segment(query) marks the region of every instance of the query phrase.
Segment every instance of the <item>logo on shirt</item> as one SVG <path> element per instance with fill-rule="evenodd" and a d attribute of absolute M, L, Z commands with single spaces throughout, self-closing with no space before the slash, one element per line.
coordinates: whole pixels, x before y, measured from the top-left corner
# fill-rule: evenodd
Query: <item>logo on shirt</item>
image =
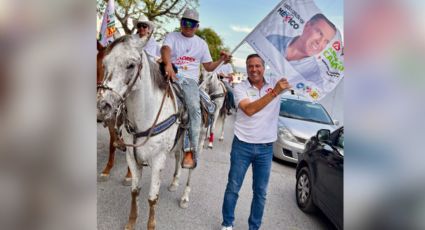
<path fill-rule="evenodd" d="M 252 97 L 257 96 L 257 91 L 254 89 L 250 89 L 250 91 L 249 89 L 247 93 L 249 97 Z"/>
<path fill-rule="evenodd" d="M 196 59 L 192 57 L 188 56 L 180 56 L 182 57 L 178 57 L 174 64 L 177 65 L 182 65 L 191 63 L 196 61 Z"/>
<path fill-rule="evenodd" d="M 268 88 L 266 91 L 266 93 L 270 93 L 272 90 L 272 88 Z"/>
<path fill-rule="evenodd" d="M 335 41 L 332 46 L 336 51 L 339 51 L 341 47 L 341 45 L 340 41 Z"/>

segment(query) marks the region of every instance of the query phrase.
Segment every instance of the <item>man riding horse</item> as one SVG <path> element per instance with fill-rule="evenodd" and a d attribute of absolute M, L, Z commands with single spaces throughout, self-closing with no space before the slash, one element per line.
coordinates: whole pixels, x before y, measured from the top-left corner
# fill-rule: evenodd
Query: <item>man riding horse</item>
<path fill-rule="evenodd" d="M 166 77 L 178 83 L 183 91 L 183 95 L 187 108 L 189 116 L 189 136 L 191 147 L 187 152 L 185 149 L 185 155 L 182 164 L 183 168 L 196 168 L 197 153 L 199 152 L 198 145 L 201 123 L 200 96 L 198 86 L 200 71 L 199 65 L 202 64 L 205 69 L 210 72 L 214 71 L 219 64 L 224 61 L 226 63 L 230 61 L 231 56 L 222 50 L 220 60 L 213 62 L 206 42 L 195 34 L 199 26 L 199 15 L 196 10 L 186 9 L 180 21 L 181 32 L 173 32 L 166 35 L 161 51 L 161 57 L 163 62 Z M 177 66 L 177 72 L 174 70 L 173 65 Z"/>

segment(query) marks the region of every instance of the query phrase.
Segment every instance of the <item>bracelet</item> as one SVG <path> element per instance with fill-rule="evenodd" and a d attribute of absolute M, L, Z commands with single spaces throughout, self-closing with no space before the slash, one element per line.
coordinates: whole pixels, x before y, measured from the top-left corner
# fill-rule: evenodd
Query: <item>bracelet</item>
<path fill-rule="evenodd" d="M 276 92 L 272 89 L 270 92 L 273 97 L 277 97 L 277 96 Z"/>

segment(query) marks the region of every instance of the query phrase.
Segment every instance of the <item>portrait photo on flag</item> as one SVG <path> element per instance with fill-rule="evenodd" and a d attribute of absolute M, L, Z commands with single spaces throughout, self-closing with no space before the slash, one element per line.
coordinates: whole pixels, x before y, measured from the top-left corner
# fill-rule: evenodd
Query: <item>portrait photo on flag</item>
<path fill-rule="evenodd" d="M 276 75 L 285 76 L 297 94 L 302 94 L 314 100 L 319 100 L 334 89 L 343 77 L 344 66 L 343 61 L 343 43 L 340 31 L 331 20 L 322 13 L 313 0 L 286 0 L 278 4 L 262 22 L 249 34 L 245 40 L 265 61 Z"/>

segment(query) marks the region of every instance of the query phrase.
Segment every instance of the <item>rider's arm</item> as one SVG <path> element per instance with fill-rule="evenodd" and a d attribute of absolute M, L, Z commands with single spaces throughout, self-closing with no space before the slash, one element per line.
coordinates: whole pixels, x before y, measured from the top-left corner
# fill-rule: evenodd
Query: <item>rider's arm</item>
<path fill-rule="evenodd" d="M 221 62 L 229 63 L 228 62 L 230 61 L 231 57 L 232 56 L 222 50 L 220 53 L 220 59 L 214 62 L 211 62 L 203 63 L 203 65 L 206 71 L 210 72 L 214 71 Z"/>
<path fill-rule="evenodd" d="M 161 58 L 165 66 L 165 74 L 166 76 L 175 80 L 178 78 L 176 78 L 176 74 L 174 71 L 172 67 L 171 56 L 171 49 L 169 46 L 165 45 L 161 47 Z"/>

